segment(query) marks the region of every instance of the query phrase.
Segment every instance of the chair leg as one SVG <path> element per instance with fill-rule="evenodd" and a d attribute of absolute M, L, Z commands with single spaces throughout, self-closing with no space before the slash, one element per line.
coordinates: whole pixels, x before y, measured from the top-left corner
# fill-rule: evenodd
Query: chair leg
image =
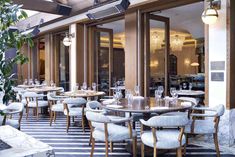
<path fill-rule="evenodd" d="M 113 152 L 113 142 L 110 142 L 110 152 Z"/>
<path fill-rule="evenodd" d="M 157 157 L 157 148 L 156 147 L 152 149 L 154 149 L 154 155 L 152 156 Z"/>
<path fill-rule="evenodd" d="M 141 157 L 144 157 L 145 155 L 144 151 L 144 147 L 145 147 L 143 143 L 141 143 Z"/>
<path fill-rule="evenodd" d="M 27 106 L 26 111 L 26 121 L 28 119 L 29 109 Z"/>
<path fill-rule="evenodd" d="M 54 112 L 54 124 L 56 120 L 56 112 Z"/>
<path fill-rule="evenodd" d="M 72 121 L 74 124 L 75 120 L 74 115 L 72 118 Z"/>
<path fill-rule="evenodd" d="M 137 145 L 137 137 L 134 137 L 133 140 L 133 144 L 132 142 L 133 146 L 133 157 L 136 157 L 137 155 L 136 151 Z"/>
<path fill-rule="evenodd" d="M 70 125 L 70 116 L 67 116 L 67 124 L 66 131 L 68 134 L 68 132 Z"/>
<path fill-rule="evenodd" d="M 219 148 L 218 137 L 216 133 L 213 134 L 213 135 L 215 146 L 217 157 L 220 157 L 220 152 Z"/>
<path fill-rule="evenodd" d="M 39 116 L 39 112 L 37 107 L 36 110 L 36 116 L 38 122 Z"/>
<path fill-rule="evenodd" d="M 52 125 L 52 121 L 53 117 L 52 119 L 53 115 L 53 111 L 50 111 L 50 126 Z"/>
<path fill-rule="evenodd" d="M 84 116 L 82 116 L 82 125 L 83 133 L 85 133 L 85 123 Z"/>
<path fill-rule="evenodd" d="M 184 146 L 184 156 L 186 156 L 186 143 Z"/>
<path fill-rule="evenodd" d="M 89 147 L 92 143 L 92 132 L 90 132 L 89 145 Z"/>
<path fill-rule="evenodd" d="M 177 157 L 182 157 L 182 151 L 181 147 L 177 149 Z"/>
<path fill-rule="evenodd" d="M 105 151 L 105 157 L 108 157 L 108 149 L 109 145 L 107 139 L 105 142 L 105 149 L 106 153 Z"/>
<path fill-rule="evenodd" d="M 95 144 L 95 139 L 93 138 L 91 139 L 92 145 L 90 157 L 93 157 Z"/>

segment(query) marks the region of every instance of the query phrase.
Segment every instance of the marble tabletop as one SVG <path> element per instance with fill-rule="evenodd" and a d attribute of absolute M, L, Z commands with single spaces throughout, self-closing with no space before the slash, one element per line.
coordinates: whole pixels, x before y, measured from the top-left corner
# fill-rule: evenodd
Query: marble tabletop
<path fill-rule="evenodd" d="M 7 126 L 1 126 L 0 129 L 0 139 L 12 147 L 12 148 L 0 151 L 0 156 L 3 157 L 24 157 L 28 156 L 33 157 L 55 157 L 55 154 L 51 146 L 40 141 L 10 126 L 6 125 Z"/>

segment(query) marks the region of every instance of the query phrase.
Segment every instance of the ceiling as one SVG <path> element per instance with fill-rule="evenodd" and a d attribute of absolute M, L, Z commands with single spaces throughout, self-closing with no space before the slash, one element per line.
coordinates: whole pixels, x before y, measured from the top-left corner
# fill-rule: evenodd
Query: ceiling
<path fill-rule="evenodd" d="M 182 32 L 189 33 L 193 36 L 192 37 L 196 39 L 205 37 L 204 36 L 204 25 L 201 19 L 201 15 L 203 11 L 204 5 L 205 4 L 202 2 L 196 3 L 179 7 L 174 8 L 156 12 L 152 14 L 168 17 L 170 20 L 170 26 L 171 30 L 179 31 Z M 124 32 L 125 26 L 124 20 L 118 20 L 120 21 L 116 21 L 106 24 L 100 25 L 100 27 L 113 29 L 114 33 L 114 34 Z M 158 22 L 154 21 L 156 22 L 151 22 L 151 28 L 163 28 L 163 27 L 162 23 Z"/>

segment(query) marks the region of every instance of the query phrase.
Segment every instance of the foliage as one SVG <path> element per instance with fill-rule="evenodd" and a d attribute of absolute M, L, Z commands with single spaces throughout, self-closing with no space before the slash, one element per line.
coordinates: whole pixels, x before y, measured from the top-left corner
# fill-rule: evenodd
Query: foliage
<path fill-rule="evenodd" d="M 30 46 L 34 45 L 30 35 L 24 35 L 17 30 L 13 30 L 9 28 L 16 25 L 16 23 L 23 19 L 27 18 L 27 16 L 26 12 L 20 9 L 23 6 L 14 4 L 11 0 L 1 0 L 0 3 L 0 91 L 2 91 L 4 95 L 3 98 L 3 103 L 7 105 L 10 100 L 14 100 L 16 97 L 12 87 L 15 83 L 13 69 L 16 64 L 20 64 L 21 65 L 27 62 L 28 58 L 23 55 L 20 51 L 21 49 L 24 44 L 29 44 Z M 5 58 L 5 53 L 11 48 L 15 48 L 16 50 L 16 56 L 12 58 Z"/>

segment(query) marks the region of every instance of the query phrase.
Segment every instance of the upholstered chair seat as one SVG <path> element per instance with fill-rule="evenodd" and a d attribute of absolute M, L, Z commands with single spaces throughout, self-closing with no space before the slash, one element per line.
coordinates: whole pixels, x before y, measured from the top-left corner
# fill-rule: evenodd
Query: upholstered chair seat
<path fill-rule="evenodd" d="M 171 129 L 167 130 L 163 129 L 165 130 L 159 130 L 155 132 L 157 140 L 156 147 L 159 149 L 175 149 L 180 147 L 180 146 L 185 144 L 186 140 L 185 141 L 185 136 L 183 135 L 181 143 L 180 142 L 178 139 L 180 132 L 179 130 L 173 130 Z M 153 134 L 151 131 L 146 131 L 148 132 L 144 132 L 141 136 L 141 139 L 144 144 L 150 147 L 154 147 Z"/>
<path fill-rule="evenodd" d="M 110 143 L 110 149 L 112 153 L 113 147 L 113 142 L 118 142 L 126 140 L 132 140 L 133 144 L 133 157 L 137 156 L 136 155 L 136 137 L 137 135 L 135 131 L 131 127 L 131 122 L 132 118 L 126 117 L 128 118 L 123 117 L 122 119 L 118 118 L 114 118 L 112 119 L 106 115 L 105 115 L 101 112 L 96 112 L 89 110 L 86 113 L 87 120 L 88 119 L 91 130 L 91 134 L 92 148 L 90 157 L 93 157 L 95 142 L 96 141 L 106 142 L 105 143 L 105 148 L 106 152 L 105 157 L 108 157 L 108 153 L 109 141 Z M 120 125 L 121 123 L 128 123 L 128 127 Z"/>
<path fill-rule="evenodd" d="M 47 98 L 50 108 L 50 127 L 52 124 L 53 118 L 55 123 L 56 119 L 56 113 L 58 112 L 62 112 L 63 114 L 64 110 L 64 104 L 61 102 L 67 97 L 57 96 L 56 97 L 56 93 L 52 92 L 51 92 L 47 94 Z"/>
<path fill-rule="evenodd" d="M 157 150 L 160 149 L 177 149 L 177 157 L 181 157 L 182 155 L 182 149 L 186 142 L 186 139 L 183 133 L 184 129 L 184 128 L 188 123 L 188 116 L 186 115 L 172 115 L 168 116 L 164 115 L 166 116 L 155 116 L 146 121 L 142 119 L 140 120 L 141 124 L 141 139 L 142 143 L 141 148 L 141 156 L 144 157 L 144 146 L 146 145 L 153 148 L 154 150 L 154 157 L 157 156 Z M 151 128 L 153 129 L 151 131 L 147 131 L 143 130 L 143 126 L 147 126 Z M 163 128 L 159 130 L 158 128 Z"/>
<path fill-rule="evenodd" d="M 225 112 L 225 108 L 224 105 L 220 104 L 222 105 L 218 105 L 212 108 L 204 107 L 193 107 L 192 109 L 192 113 L 190 114 L 190 118 L 191 118 L 190 122 L 186 127 L 185 129 L 186 139 L 188 134 L 198 134 L 202 135 L 203 134 L 207 135 L 208 134 L 212 134 L 214 139 L 215 148 L 216 148 L 217 157 L 220 157 L 220 153 L 218 139 L 218 129 L 220 118 L 224 113 Z"/>
<path fill-rule="evenodd" d="M 130 138 L 129 129 L 127 127 L 119 125 L 113 124 L 108 124 L 107 129 L 108 127 L 108 134 L 109 132 L 108 140 L 114 142 L 119 142 Z M 105 130 L 103 125 L 103 127 L 99 126 L 95 128 L 93 132 L 93 138 L 94 138 L 99 141 L 105 141 Z M 133 129 L 132 132 L 132 136 L 136 137 L 136 133 Z"/>
<path fill-rule="evenodd" d="M 6 111 L 7 115 L 11 115 L 11 117 L 17 114 L 19 114 L 18 119 L 14 119 L 8 118 L 7 117 L 5 125 L 9 125 L 15 128 L 20 130 L 22 115 L 23 117 L 24 105 L 24 104 L 18 102 L 14 102 L 12 103 L 7 106 L 6 105 L 5 113 Z M 1 125 L 3 121 L 3 117 L 0 118 L 1 123 Z"/>
<path fill-rule="evenodd" d="M 82 128 L 84 133 L 85 131 L 85 111 L 86 103 L 87 101 L 83 98 L 67 98 L 63 101 L 64 107 L 64 113 L 67 117 L 67 124 L 66 131 L 68 132 L 70 125 L 70 117 L 74 118 L 75 117 L 80 116 L 82 119 Z"/>
<path fill-rule="evenodd" d="M 36 113 L 36 117 L 38 121 L 39 115 L 39 108 L 49 107 L 48 106 L 48 102 L 43 100 L 43 97 L 46 96 L 42 94 L 38 94 L 34 92 L 25 92 L 22 97 L 25 98 L 27 103 L 26 104 L 26 119 L 28 118 L 29 112 L 29 108 L 31 108 L 35 109 Z"/>

